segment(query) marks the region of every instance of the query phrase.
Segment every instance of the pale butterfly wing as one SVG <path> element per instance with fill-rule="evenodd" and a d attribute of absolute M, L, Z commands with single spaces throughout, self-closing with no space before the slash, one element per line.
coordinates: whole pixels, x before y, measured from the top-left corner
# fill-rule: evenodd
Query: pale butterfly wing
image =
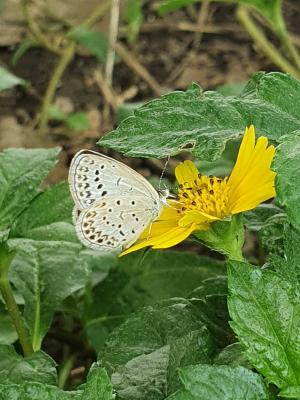
<path fill-rule="evenodd" d="M 149 201 L 159 204 L 159 195 L 147 180 L 135 171 L 126 165 L 102 154 L 86 150 L 82 150 L 75 155 L 71 163 L 69 173 L 69 180 L 70 190 L 76 207 L 80 210 L 85 209 L 92 205 L 94 201 L 105 198 L 109 196 L 117 194 L 120 196 L 127 194 L 132 194 L 141 195 L 145 197 L 149 197 Z"/>
<path fill-rule="evenodd" d="M 77 219 L 75 227 L 78 236 L 83 244 L 91 248 L 97 249 L 106 252 L 119 251 L 128 247 L 135 242 L 147 226 L 159 215 L 161 207 L 155 207 L 146 196 L 134 194 L 130 193 L 122 197 L 118 195 L 112 196 L 96 201 L 87 209 L 82 211 Z"/>
<path fill-rule="evenodd" d="M 133 244 L 148 225 L 160 214 L 163 204 L 157 192 L 145 178 L 124 164 L 99 153 L 83 150 L 75 155 L 70 166 L 69 179 L 70 190 L 75 203 L 73 218 L 77 234 L 82 243 L 88 247 L 106 252 L 119 251 L 128 247 Z"/>

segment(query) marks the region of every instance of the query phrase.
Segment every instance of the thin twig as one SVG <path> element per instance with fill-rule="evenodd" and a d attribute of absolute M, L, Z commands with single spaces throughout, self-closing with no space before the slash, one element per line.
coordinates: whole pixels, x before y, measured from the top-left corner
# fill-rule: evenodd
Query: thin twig
<path fill-rule="evenodd" d="M 108 50 L 106 63 L 105 68 L 105 79 L 107 84 L 111 87 L 112 81 L 113 72 L 115 57 L 115 51 L 114 46 L 117 40 L 118 33 L 119 15 L 119 10 L 120 4 L 119 0 L 112 0 L 111 7 L 110 23 L 109 38 L 109 46 Z"/>
<path fill-rule="evenodd" d="M 118 105 L 117 102 L 117 96 L 110 85 L 108 85 L 107 81 L 106 81 L 100 68 L 97 68 L 94 73 L 94 79 L 103 95 L 106 102 L 107 103 L 114 109 L 115 111 Z"/>
<path fill-rule="evenodd" d="M 159 84 L 155 79 L 138 61 L 132 52 L 131 52 L 127 49 L 119 42 L 117 42 L 114 47 L 116 51 L 120 57 L 129 68 L 130 68 L 139 76 L 145 81 L 147 82 L 149 86 L 157 96 L 162 94 L 162 90 L 160 85 Z"/>
<path fill-rule="evenodd" d="M 268 40 L 263 33 L 252 20 L 249 14 L 246 6 L 238 6 L 236 13 L 238 19 L 248 32 L 257 46 L 261 49 L 266 56 L 283 71 L 289 73 L 299 79 L 300 77 L 300 73 L 295 69 L 293 65 L 288 62 L 277 50 Z"/>
<path fill-rule="evenodd" d="M 70 62 L 73 60 L 76 49 L 76 42 L 69 40 L 65 47 L 57 64 L 53 72 L 47 87 L 43 100 L 41 108 L 39 122 L 38 126 L 38 130 L 40 134 L 44 134 L 47 127 L 49 118 L 48 114 L 48 110 L 52 103 L 58 84 L 66 69 Z M 96 8 L 93 12 L 87 19 L 83 21 L 82 25 L 86 27 L 90 27 L 92 25 L 108 11 L 111 0 L 107 0 L 105 3 Z"/>
<path fill-rule="evenodd" d="M 199 49 L 201 42 L 203 36 L 205 23 L 208 17 L 209 5 L 209 0 L 203 0 L 197 19 L 197 24 L 199 29 L 192 39 L 187 41 L 184 47 L 184 55 L 181 62 L 174 68 L 169 77 L 168 81 L 171 82 L 175 80 L 182 72 L 185 68 L 185 66 L 190 64 L 193 59 L 195 54 Z M 188 51 L 188 49 L 191 44 L 193 45 L 192 49 Z"/>
<path fill-rule="evenodd" d="M 151 32 L 159 30 L 177 31 L 194 32 L 200 32 L 213 34 L 217 34 L 226 32 L 230 32 L 239 33 L 243 31 L 239 25 L 230 23 L 223 24 L 217 25 L 219 26 L 208 24 L 203 27 L 199 26 L 198 23 L 193 23 L 184 21 L 174 22 L 171 23 L 167 20 L 163 19 L 161 20 L 157 20 L 150 22 L 146 22 L 140 27 L 140 32 L 144 33 Z M 119 28 L 119 34 L 122 38 L 127 35 L 128 28 L 127 26 L 123 26 Z"/>
<path fill-rule="evenodd" d="M 112 105 L 115 110 L 116 106 L 114 103 L 114 100 L 111 95 L 113 90 L 111 90 L 113 78 L 113 73 L 115 58 L 115 51 L 114 46 L 117 40 L 118 34 L 119 19 L 120 7 L 120 0 L 112 0 L 111 4 L 110 21 L 110 25 L 108 43 L 108 50 L 105 68 L 105 80 L 102 84 L 104 85 L 102 90 L 100 86 L 101 82 L 101 76 L 98 76 L 97 82 L 100 89 L 104 95 L 104 98 L 106 101 L 103 108 L 103 120 L 106 121 L 109 115 L 109 105 Z M 101 71 L 97 71 L 100 73 L 97 75 L 101 75 Z"/>
<path fill-rule="evenodd" d="M 94 25 L 107 13 L 110 7 L 111 1 L 112 0 L 107 0 L 103 1 L 105 2 L 101 1 L 102 4 L 101 4 L 97 7 L 95 9 L 90 15 L 89 17 L 88 17 L 80 24 L 81 26 L 90 27 Z"/>
<path fill-rule="evenodd" d="M 21 3 L 21 7 L 25 20 L 30 31 L 33 36 L 43 47 L 56 54 L 62 54 L 63 50 L 58 46 L 52 43 L 48 38 L 41 30 L 39 26 L 33 18 L 30 12 L 29 7 L 29 1 L 27 0 L 22 0 Z"/>
<path fill-rule="evenodd" d="M 201 4 L 200 10 L 197 19 L 197 25 L 198 25 L 200 29 L 199 31 L 195 33 L 193 43 L 193 47 L 194 51 L 200 50 L 199 49 L 202 40 L 205 22 L 206 21 L 208 16 L 210 0 L 203 0 Z"/>

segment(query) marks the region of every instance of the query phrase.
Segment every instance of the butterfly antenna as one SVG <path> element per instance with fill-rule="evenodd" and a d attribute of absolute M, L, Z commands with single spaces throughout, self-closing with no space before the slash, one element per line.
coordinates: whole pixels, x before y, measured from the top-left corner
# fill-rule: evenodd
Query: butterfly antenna
<path fill-rule="evenodd" d="M 159 186 L 158 188 L 160 191 L 161 187 L 162 179 L 163 179 L 166 169 L 170 159 L 170 156 L 168 156 L 163 168 L 162 172 L 160 176 L 159 182 Z"/>

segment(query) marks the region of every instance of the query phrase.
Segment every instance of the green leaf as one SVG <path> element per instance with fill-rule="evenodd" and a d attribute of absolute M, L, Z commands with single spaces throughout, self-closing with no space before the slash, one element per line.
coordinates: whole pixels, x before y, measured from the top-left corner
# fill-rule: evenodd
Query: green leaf
<path fill-rule="evenodd" d="M 159 300 L 176 296 L 184 297 L 205 279 L 224 273 L 224 263 L 215 261 L 186 252 L 166 251 L 149 251 L 143 256 L 137 253 L 120 258 L 118 264 L 105 280 L 94 288 L 92 300 L 84 311 L 86 331 L 95 349 L 99 352 L 106 336 L 111 330 L 124 321 L 127 316 L 142 306 L 154 304 Z"/>
<path fill-rule="evenodd" d="M 112 374 L 111 379 L 120 399 L 132 400 L 149 399 L 155 400 L 164 399 L 166 395 L 179 388 L 179 384 L 176 370 L 180 366 L 192 364 L 199 362 L 210 362 L 212 354 L 215 350 L 209 333 L 205 326 L 197 317 L 197 310 L 189 301 L 177 298 L 161 301 L 158 305 L 146 307 L 131 316 L 120 326 L 110 334 L 103 349 L 99 354 L 99 358 Z"/>
<path fill-rule="evenodd" d="M 102 256 L 97 252 L 83 248 L 77 239 L 71 219 L 71 211 L 73 207 L 73 202 L 70 195 L 67 183 L 62 182 L 36 196 L 27 209 L 19 216 L 11 233 L 8 245 L 17 252 L 10 269 L 10 278 L 24 298 L 25 303 L 24 316 L 31 333 L 33 346 L 35 350 L 40 348 L 42 340 L 48 329 L 52 319 L 54 311 L 60 306 L 63 300 L 86 285 L 90 272 L 95 269 L 95 273 L 100 274 L 103 279 L 112 265 L 112 257 Z"/>
<path fill-rule="evenodd" d="M 20 385 L 0 385 L 0 400 L 69 400 L 73 399 L 76 400 L 80 400 L 79 393 L 75 392 L 65 392 L 58 388 L 57 387 L 34 382 L 30 382 Z"/>
<path fill-rule="evenodd" d="M 241 249 L 243 246 L 245 240 L 244 236 L 243 215 L 241 214 L 231 216 L 230 221 L 218 221 L 210 225 L 209 229 L 204 231 L 197 231 L 194 233 L 194 237 L 208 247 L 225 255 L 230 259 L 241 259 Z"/>
<path fill-rule="evenodd" d="M 8 345 L 14 343 L 17 339 L 17 335 L 13 325 L 10 317 L 1 302 L 0 303 L 0 345 L 4 344 Z"/>
<path fill-rule="evenodd" d="M 163 16 L 171 12 L 176 11 L 176 10 L 187 6 L 193 4 L 197 2 L 199 2 L 199 0 L 164 0 L 158 9 L 159 15 Z"/>
<path fill-rule="evenodd" d="M 42 340 L 48 329 L 52 320 L 53 314 L 56 309 L 66 297 L 84 287 L 88 278 L 90 257 L 79 245 L 63 242 L 54 242 L 52 246 L 50 241 L 45 244 L 42 242 L 30 242 L 28 241 L 21 251 L 19 250 L 12 263 L 10 271 L 10 279 L 24 298 L 25 302 L 24 317 L 31 333 L 34 351 L 40 348 Z"/>
<path fill-rule="evenodd" d="M 246 82 L 243 82 L 241 83 L 227 84 L 221 85 L 216 88 L 216 91 L 224 96 L 238 96 L 242 94 L 244 89 L 245 89 Z"/>
<path fill-rule="evenodd" d="M 196 400 L 194 396 L 189 392 L 185 390 L 180 390 L 174 393 L 170 396 L 168 396 L 166 400 Z"/>
<path fill-rule="evenodd" d="M 142 0 L 129 0 L 125 16 L 125 19 L 127 23 L 127 40 L 131 43 L 135 41 L 138 35 L 140 27 L 143 23 L 144 17 L 142 9 Z"/>
<path fill-rule="evenodd" d="M 282 33 L 284 26 L 284 22 L 282 14 L 282 4 L 283 0 L 237 0 L 237 2 L 249 5 L 253 7 L 263 15 L 274 27 L 277 33 Z"/>
<path fill-rule="evenodd" d="M 46 190 L 40 194 L 31 202 L 29 207 L 23 212 L 17 220 L 15 225 L 11 231 L 10 238 L 24 238 L 39 241 L 48 241 L 55 242 L 64 241 L 79 244 L 72 222 L 72 209 L 74 205 L 70 195 L 68 184 L 65 182 L 61 182 Z"/>
<path fill-rule="evenodd" d="M 112 385 L 105 369 L 97 366 L 95 363 L 90 370 L 87 378 L 87 382 L 84 390 L 82 394 L 82 400 L 113 400 L 114 398 L 112 389 Z"/>
<path fill-rule="evenodd" d="M 57 160 L 57 156 L 60 150 L 59 148 L 54 148 L 50 149 L 36 149 L 32 150 L 18 149 L 9 149 L 0 153 L 0 185 L 1 189 L 0 194 L 0 231 L 8 229 L 17 217 L 28 205 L 39 192 L 39 185 L 54 166 Z"/>
<path fill-rule="evenodd" d="M 115 117 L 118 124 L 123 120 L 130 116 L 134 115 L 134 111 L 138 108 L 142 106 L 145 103 L 143 102 L 130 102 L 132 103 L 127 102 L 129 103 L 124 103 L 117 107 L 116 114 L 116 116 Z"/>
<path fill-rule="evenodd" d="M 295 229 L 291 226 L 286 226 L 284 232 L 284 249 L 284 254 L 281 258 L 277 257 L 273 257 L 273 263 L 279 275 L 283 276 L 283 279 L 288 280 L 294 285 L 300 287 L 300 255 L 299 251 L 300 237 L 300 233 Z"/>
<path fill-rule="evenodd" d="M 280 388 L 299 385 L 300 379 L 300 296 L 299 291 L 293 284 L 274 272 L 254 268 L 246 263 L 230 261 L 228 267 L 228 279 L 230 294 L 228 301 L 229 310 L 232 320 L 231 325 L 245 349 L 246 354 L 254 367 L 266 377 L 268 381 L 274 383 Z"/>
<path fill-rule="evenodd" d="M 242 367 L 236 367 L 209 365 L 193 365 L 179 370 L 180 378 L 186 390 L 192 395 L 191 399 L 212 400 L 235 400 L 239 399 L 248 400 L 269 400 L 272 398 L 261 376 L 249 370 Z M 174 400 L 181 399 L 175 396 Z"/>
<path fill-rule="evenodd" d="M 1 91 L 12 88 L 15 86 L 19 85 L 26 86 L 28 83 L 24 80 L 16 76 L 4 68 L 2 67 L 0 67 L 0 91 Z"/>
<path fill-rule="evenodd" d="M 14 66 L 18 63 L 18 62 L 29 49 L 39 47 L 40 45 L 40 43 L 34 39 L 28 38 L 30 39 L 26 39 L 19 44 L 13 54 L 11 61 L 11 65 Z"/>
<path fill-rule="evenodd" d="M 258 232 L 258 235 L 263 249 L 269 258 L 271 255 L 283 255 L 283 244 L 284 228 L 287 221 L 287 216 L 282 209 L 272 204 L 262 204 L 255 209 L 245 214 L 244 215 L 245 225 L 249 230 Z"/>
<path fill-rule="evenodd" d="M 289 137 L 283 138 L 283 143 L 278 146 L 274 162 L 274 169 L 278 174 L 276 178 L 276 187 L 277 199 L 285 208 L 287 214 L 290 221 L 296 228 L 300 229 L 300 205 L 299 201 L 300 193 L 300 178 L 299 174 L 300 154 L 300 132 L 294 132 L 294 134 Z"/>
<path fill-rule="evenodd" d="M 194 290 L 192 292 L 188 297 L 191 302 L 197 309 L 199 319 L 205 324 L 212 334 L 214 340 L 221 348 L 227 345 L 232 341 L 233 333 L 228 324 L 229 314 L 228 316 L 227 301 L 227 277 L 223 276 L 217 276 L 219 277 L 209 278 L 202 281 L 201 285 Z"/>
<path fill-rule="evenodd" d="M 69 114 L 66 119 L 65 122 L 68 127 L 76 132 L 80 132 L 88 130 L 90 127 L 90 122 L 86 113 L 82 112 L 74 112 L 76 113 Z"/>
<path fill-rule="evenodd" d="M 286 215 L 281 208 L 271 203 L 267 204 L 262 204 L 257 207 L 253 210 L 249 211 L 244 214 L 244 222 L 247 228 L 252 231 L 258 232 L 266 227 L 272 226 L 272 220 L 279 220 L 282 225 L 286 220 Z"/>
<path fill-rule="evenodd" d="M 300 397 L 300 386 L 296 386 L 294 387 L 288 387 L 282 390 L 279 394 L 280 397 L 290 398 L 295 399 L 293 398 L 299 399 Z"/>
<path fill-rule="evenodd" d="M 247 359 L 243 351 L 243 349 L 240 343 L 236 342 L 231 344 L 226 347 L 218 354 L 214 360 L 214 364 L 223 365 L 228 365 L 232 367 L 236 367 L 241 366 L 249 369 L 253 369 L 252 368 Z"/>
<path fill-rule="evenodd" d="M 225 97 L 215 92 L 203 92 L 195 83 L 185 92 L 176 91 L 149 102 L 134 112 L 134 116 L 128 118 L 122 122 L 116 130 L 109 133 L 99 140 L 98 145 L 112 148 L 128 156 L 162 158 L 180 153 L 184 151 L 190 151 L 196 159 L 211 161 L 220 157 L 228 141 L 240 137 L 248 125 L 254 124 L 258 135 L 267 135 L 271 140 L 279 141 L 282 135 L 290 134 L 300 128 L 300 84 L 296 79 L 281 73 L 260 73 L 255 75 L 247 85 L 242 95 L 237 97 Z"/>
<path fill-rule="evenodd" d="M 74 28 L 70 31 L 68 35 L 70 38 L 75 40 L 82 45 L 88 49 L 92 55 L 96 56 L 99 61 L 104 63 L 106 61 L 107 55 L 108 46 L 107 39 L 102 33 L 95 31 L 90 30 L 82 26 L 79 26 Z"/>
<path fill-rule="evenodd" d="M 12 346 L 0 345 L 0 384 L 9 384 L 13 383 L 17 384 L 21 384 L 25 382 L 39 382 L 41 383 L 55 385 L 57 381 L 56 368 L 56 362 L 48 355 L 41 351 L 35 353 L 30 356 L 24 358 L 15 352 L 14 348 Z"/>
<path fill-rule="evenodd" d="M 51 105 L 48 109 L 48 113 L 49 119 L 60 121 L 65 121 L 67 117 L 67 116 L 59 107 L 55 105 Z"/>

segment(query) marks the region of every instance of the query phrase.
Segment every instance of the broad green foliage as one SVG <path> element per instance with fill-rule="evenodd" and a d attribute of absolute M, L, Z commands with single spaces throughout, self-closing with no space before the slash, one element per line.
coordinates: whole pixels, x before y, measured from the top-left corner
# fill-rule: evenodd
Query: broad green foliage
<path fill-rule="evenodd" d="M 17 335 L 13 326 L 10 318 L 1 302 L 0 303 L 0 345 L 14 343 L 17 338 Z"/>
<path fill-rule="evenodd" d="M 51 149 L 38 149 L 34 150 L 16 149 L 9 149 L 0 153 L 0 184 L 1 188 L 0 195 L 0 231 L 8 231 L 15 219 L 29 204 L 40 191 L 38 187 L 41 182 L 48 174 L 55 164 L 60 150 L 56 147 Z"/>
<path fill-rule="evenodd" d="M 300 386 L 297 386 L 293 387 L 288 387 L 285 389 L 281 391 L 279 395 L 285 398 L 300 398 Z"/>
<path fill-rule="evenodd" d="M 94 31 L 82 26 L 79 26 L 72 29 L 68 35 L 72 39 L 76 40 L 80 44 L 87 48 L 92 55 L 96 56 L 99 62 L 105 62 L 107 56 L 107 52 L 108 46 L 106 37 L 102 34 L 100 32 Z"/>
<path fill-rule="evenodd" d="M 296 229 L 291 226 L 286 226 L 284 233 L 284 237 L 283 242 L 284 257 L 274 257 L 273 264 L 277 271 L 285 280 L 289 280 L 296 287 L 300 288 L 300 254 L 299 249 L 300 237 L 299 233 Z"/>
<path fill-rule="evenodd" d="M 230 314 L 232 320 L 231 325 L 245 349 L 248 357 L 252 365 L 266 377 L 268 381 L 274 383 L 280 388 L 299 385 L 300 379 L 300 292 L 292 283 L 276 273 L 255 268 L 246 263 L 230 261 L 228 268 L 228 277 L 230 294 L 228 302 Z"/>
<path fill-rule="evenodd" d="M 105 369 L 101 368 L 96 364 L 92 366 L 92 367 L 88 375 L 87 382 L 80 398 L 82 400 L 114 400 L 112 385 Z"/>
<path fill-rule="evenodd" d="M 156 305 L 147 307 L 129 317 L 124 323 L 110 334 L 103 349 L 99 354 L 99 358 L 112 374 L 111 379 L 120 399 L 137 400 L 144 398 L 155 400 L 163 399 L 168 394 L 177 389 L 179 384 L 176 370 L 180 366 L 192 364 L 199 362 L 210 362 L 211 357 L 215 350 L 210 333 L 202 322 L 197 316 L 197 309 L 189 301 L 177 298 L 162 301 Z"/>
<path fill-rule="evenodd" d="M 72 393 L 65 392 L 58 388 L 54 386 L 38 383 L 27 382 L 20 385 L 11 384 L 13 385 L 0 385 L 0 400 L 72 400 L 81 400 L 81 396 L 76 393 L 72 394 Z"/>
<path fill-rule="evenodd" d="M 262 247 L 268 257 L 272 255 L 283 255 L 283 245 L 284 227 L 287 222 L 287 216 L 282 209 L 278 207 L 273 204 L 263 204 L 244 215 L 245 224 L 248 229 L 252 231 L 258 232 Z"/>
<path fill-rule="evenodd" d="M 28 83 L 24 80 L 16 76 L 4 68 L 2 67 L 0 67 L 0 91 L 4 91 L 3 90 L 12 88 L 15 86 L 20 85 L 24 86 Z"/>
<path fill-rule="evenodd" d="M 278 174 L 276 184 L 277 199 L 285 208 L 290 221 L 296 228 L 300 229 L 300 205 L 299 201 L 300 195 L 300 178 L 299 174 L 300 156 L 300 130 L 289 137 L 282 138 L 282 143 L 278 146 L 276 156 L 274 163 L 274 169 Z"/>
<path fill-rule="evenodd" d="M 227 296 L 227 278 L 224 276 L 219 276 L 217 277 L 203 280 L 202 284 L 194 290 L 192 292 L 188 297 L 192 304 L 197 308 L 198 314 L 198 318 L 205 324 L 212 334 L 215 342 L 220 346 L 223 347 L 230 343 L 233 336 L 233 333 L 229 327 L 228 323 Z"/>
<path fill-rule="evenodd" d="M 10 278 L 18 290 L 24 297 L 25 303 L 24 316 L 31 333 L 32 337 L 33 346 L 35 350 L 40 348 L 41 342 L 49 327 L 52 320 L 53 314 L 64 299 L 77 290 L 84 287 L 88 279 L 89 265 L 89 258 L 79 245 L 67 246 L 61 243 L 52 246 L 49 244 L 27 244 L 17 254 L 11 265 Z"/>
<path fill-rule="evenodd" d="M 93 291 L 92 300 L 84 311 L 86 322 L 86 329 L 93 346 L 99 351 L 108 332 L 124 321 L 128 315 L 143 306 L 153 304 L 159 300 L 176 296 L 185 297 L 205 279 L 224 273 L 224 263 L 213 261 L 208 258 L 197 256 L 191 253 L 170 251 L 150 251 L 143 256 L 140 252 L 119 259 L 118 264 L 104 281 L 99 283 Z M 107 299 L 104 303 L 102 298 Z"/>
<path fill-rule="evenodd" d="M 214 360 L 215 365 L 216 364 L 223 365 L 228 365 L 234 367 L 236 367 L 241 366 L 246 368 L 251 369 L 251 366 L 247 359 L 243 349 L 240 343 L 236 342 L 231 344 L 226 347 L 218 354 Z"/>
<path fill-rule="evenodd" d="M 35 353 L 31 356 L 24 358 L 15 352 L 14 348 L 11 346 L 0 345 L 0 384 L 22 384 L 25 382 L 39 382 L 52 385 L 56 385 L 56 370 L 55 368 L 56 364 L 53 359 L 45 353 L 40 351 Z"/>
<path fill-rule="evenodd" d="M 248 400 L 271 400 L 271 396 L 267 389 L 262 377 L 251 371 L 242 367 L 235 367 L 208 365 L 194 365 L 179 370 L 180 378 L 186 390 L 182 390 L 167 398 L 167 400 L 221 400 L 235 400 L 239 399 Z"/>
<path fill-rule="evenodd" d="M 12 345 L 17 339 L 0 296 L 0 400 L 241 400 L 269 400 L 282 397 L 299 399 L 300 375 L 300 222 L 299 218 L 300 112 L 300 84 L 294 79 L 281 73 L 258 74 L 252 78 L 241 95 L 224 97 L 216 92 L 204 92 L 195 84 L 185 92 L 174 92 L 152 101 L 138 109 L 113 132 L 99 142 L 129 155 L 163 157 L 191 149 L 202 172 L 219 171 L 221 176 L 228 173 L 235 158 L 238 140 L 247 125 L 255 123 L 258 134 L 266 134 L 274 144 L 279 144 L 273 167 L 277 172 L 276 185 L 277 199 L 247 213 L 244 220 L 247 229 L 258 233 L 261 248 L 266 252 L 253 261 L 258 264 L 263 259 L 269 262 L 257 268 L 246 262 L 229 261 L 226 277 L 225 262 L 190 252 L 174 250 L 141 251 L 120 258 L 84 248 L 76 237 L 72 221 L 72 203 L 67 183 L 62 182 L 45 189 L 41 184 L 55 164 L 59 149 L 33 150 L 10 149 L 0 153 L 0 235 L 2 246 L 1 283 L 5 282 L 3 271 L 9 266 L 9 279 L 35 351 L 31 356 L 22 357 L 20 344 Z M 86 349 L 98 352 L 98 361 L 87 374 L 87 381 L 76 390 L 69 392 L 58 389 L 55 361 L 40 349 L 56 311 L 61 312 Z M 244 238 L 241 218 L 236 218 L 240 230 L 233 232 L 223 221 L 222 240 L 232 251 L 226 252 L 214 242 L 214 233 L 220 233 L 217 222 L 204 235 L 210 235 L 209 247 L 230 256 L 238 254 Z M 81 356 L 81 349 L 75 349 L 77 355 Z"/>
<path fill-rule="evenodd" d="M 278 141 L 283 135 L 290 134 L 300 128 L 300 83 L 295 79 L 287 75 L 279 73 L 257 73 L 246 86 L 242 95 L 235 97 L 225 97 L 215 92 L 203 92 L 201 88 L 194 84 L 185 92 L 176 91 L 149 102 L 134 112 L 134 116 L 128 118 L 122 122 L 116 130 L 106 135 L 97 143 L 101 146 L 109 147 L 129 156 L 151 157 L 160 158 L 178 154 L 183 151 L 191 151 L 195 158 L 201 160 L 213 160 L 220 157 L 228 141 L 240 137 L 247 126 L 254 123 L 258 135 L 267 135 L 271 140 Z"/>
<path fill-rule="evenodd" d="M 73 205 L 67 183 L 58 184 L 42 192 L 39 185 L 55 164 L 59 149 L 43 150 L 19 150 L 11 149 L 0 154 L 0 179 L 4 190 L 0 194 L 2 205 L 0 213 L 0 226 L 11 230 L 7 232 L 9 246 L 17 251 L 10 270 L 10 279 L 24 299 L 24 317 L 31 334 L 34 351 L 40 349 L 42 340 L 50 325 L 54 311 L 58 309 L 64 299 L 85 286 L 88 280 L 89 274 L 97 263 L 97 270 L 108 271 L 111 265 L 106 258 L 98 257 L 96 252 L 85 249 L 79 243 L 75 234 L 71 216 Z"/>
<path fill-rule="evenodd" d="M 69 189 L 66 182 L 62 182 L 46 190 L 35 198 L 27 209 L 20 215 L 10 233 L 10 238 L 24 238 L 39 241 L 70 242 L 78 244 L 78 240 L 71 222 L 72 222 L 71 211 L 73 207 L 73 202 L 69 194 Z"/>
<path fill-rule="evenodd" d="M 77 391 L 69 392 L 63 391 L 56 387 L 51 375 L 55 373 L 54 364 L 48 356 L 41 352 L 36 353 L 31 357 L 24 359 L 20 356 L 14 355 L 12 351 L 6 353 L 0 348 L 1 357 L 0 368 L 8 368 L 6 380 L 4 382 L 0 374 L 0 400 L 95 400 L 114 400 L 114 397 L 111 383 L 105 370 L 96 365 L 92 366 L 87 378 L 87 383 Z M 51 378 L 52 382 L 48 383 Z M 4 360 L 1 359 L 4 355 Z"/>

